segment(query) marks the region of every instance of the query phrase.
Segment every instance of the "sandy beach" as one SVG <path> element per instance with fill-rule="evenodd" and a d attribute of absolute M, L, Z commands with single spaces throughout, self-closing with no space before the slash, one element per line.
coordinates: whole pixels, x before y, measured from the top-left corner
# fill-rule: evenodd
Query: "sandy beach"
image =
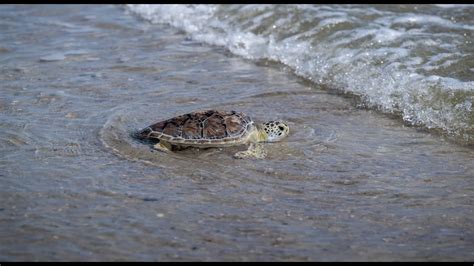
<path fill-rule="evenodd" d="M 313 82 L 295 73 L 291 67 L 273 60 L 245 58 L 222 46 L 204 43 L 173 26 L 145 21 L 127 11 L 122 5 L 1 5 L 0 13 L 0 184 L 0 261 L 363 261 L 474 261 L 474 149 L 434 130 L 411 125 L 398 116 L 388 114 L 362 104 L 363 97 Z M 161 153 L 132 137 L 133 132 L 152 123 L 192 111 L 207 109 L 235 110 L 247 113 L 257 122 L 279 119 L 286 121 L 291 129 L 289 137 L 283 142 L 265 144 L 269 156 L 263 160 L 235 160 L 232 155 L 245 147 L 200 150 L 188 149 L 171 154 Z"/>

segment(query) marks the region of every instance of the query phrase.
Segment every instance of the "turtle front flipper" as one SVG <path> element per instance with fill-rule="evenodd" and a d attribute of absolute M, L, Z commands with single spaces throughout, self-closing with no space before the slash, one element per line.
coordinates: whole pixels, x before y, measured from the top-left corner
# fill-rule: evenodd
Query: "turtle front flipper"
<path fill-rule="evenodd" d="M 262 144 L 260 143 L 251 143 L 248 149 L 244 151 L 240 151 L 235 154 L 234 157 L 235 158 L 239 159 L 250 158 L 262 159 L 266 157 L 266 152 Z"/>
<path fill-rule="evenodd" d="M 160 141 L 152 147 L 155 149 L 164 152 L 171 152 L 172 150 L 172 145 L 168 142 L 161 140 Z"/>

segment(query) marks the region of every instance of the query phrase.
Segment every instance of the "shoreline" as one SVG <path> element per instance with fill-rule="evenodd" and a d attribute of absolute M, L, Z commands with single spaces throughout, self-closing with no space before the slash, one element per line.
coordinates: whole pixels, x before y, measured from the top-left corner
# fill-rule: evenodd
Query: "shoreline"
<path fill-rule="evenodd" d="M 0 20 L 9 25 L 0 39 L 8 51 L 0 53 L 2 93 L 0 101 L 0 158 L 0 181 L 3 185 L 0 226 L 0 243 L 2 260 L 93 261 L 360 261 L 437 261 L 474 260 L 473 149 L 443 140 L 442 136 L 417 130 L 376 111 L 357 107 L 354 97 L 321 88 L 297 76 L 283 65 L 250 61 L 229 53 L 223 48 L 192 42 L 179 30 L 162 25 L 143 24 L 116 6 L 75 5 L 43 6 L 0 6 L 5 15 Z M 132 138 L 129 133 L 159 120 L 192 111 L 211 108 L 243 111 L 257 121 L 279 119 L 287 121 L 291 133 L 285 141 L 265 144 L 269 156 L 264 160 L 234 160 L 233 154 L 244 147 L 199 150 L 189 149 L 170 154 L 155 152 L 151 147 Z"/>

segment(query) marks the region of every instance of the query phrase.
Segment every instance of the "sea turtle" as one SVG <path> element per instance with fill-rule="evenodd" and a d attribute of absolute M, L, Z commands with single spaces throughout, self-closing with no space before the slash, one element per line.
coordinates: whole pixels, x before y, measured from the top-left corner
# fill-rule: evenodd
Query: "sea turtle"
<path fill-rule="evenodd" d="M 233 156 L 236 158 L 245 158 L 249 157 L 260 158 L 264 158 L 266 154 L 260 142 L 274 142 L 279 141 L 289 134 L 289 127 L 281 121 L 271 121 L 260 124 L 255 123 L 249 116 L 240 112 L 230 111 L 206 110 L 193 112 L 181 115 L 153 124 L 138 131 L 136 135 L 139 139 L 146 140 L 158 140 L 159 142 L 153 146 L 154 148 L 161 151 L 169 152 L 176 149 L 188 147 L 208 148 L 209 147 L 226 147 L 246 144 L 250 144 L 247 150 L 238 152 Z"/>

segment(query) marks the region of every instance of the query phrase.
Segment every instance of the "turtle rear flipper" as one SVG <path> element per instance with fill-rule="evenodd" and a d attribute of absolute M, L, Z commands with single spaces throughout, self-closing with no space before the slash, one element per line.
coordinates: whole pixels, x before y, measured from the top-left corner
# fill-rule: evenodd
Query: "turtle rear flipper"
<path fill-rule="evenodd" d="M 164 152 L 172 152 L 172 148 L 173 149 L 171 144 L 165 141 L 161 140 L 160 141 L 152 147 L 155 149 Z"/>

